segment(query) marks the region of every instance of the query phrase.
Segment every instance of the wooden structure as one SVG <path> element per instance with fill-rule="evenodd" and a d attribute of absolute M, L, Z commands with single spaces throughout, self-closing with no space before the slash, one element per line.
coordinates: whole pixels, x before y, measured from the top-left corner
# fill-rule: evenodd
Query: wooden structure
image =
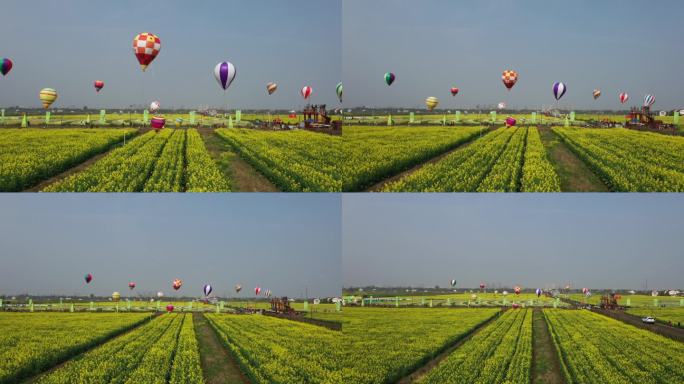
<path fill-rule="evenodd" d="M 646 130 L 671 134 L 676 134 L 676 126 L 672 124 L 667 124 L 657 120 L 648 107 L 642 107 L 641 109 L 633 107 L 628 115 L 626 117 L 627 121 L 624 127 L 639 130 Z"/>
<path fill-rule="evenodd" d="M 600 308 L 603 309 L 608 309 L 612 310 L 623 309 L 617 302 L 621 299 L 621 295 L 614 293 L 612 293 L 608 295 L 604 295 L 601 297 Z"/>
<path fill-rule="evenodd" d="M 306 128 L 327 127 L 331 127 L 331 117 L 327 113 L 325 104 L 321 105 L 307 105 L 302 112 L 304 116 L 305 129 Z"/>
<path fill-rule="evenodd" d="M 283 297 L 279 298 L 275 298 L 271 299 L 271 310 L 276 313 L 281 313 L 285 314 L 292 315 L 296 314 L 296 312 L 290 305 L 288 297 Z"/>

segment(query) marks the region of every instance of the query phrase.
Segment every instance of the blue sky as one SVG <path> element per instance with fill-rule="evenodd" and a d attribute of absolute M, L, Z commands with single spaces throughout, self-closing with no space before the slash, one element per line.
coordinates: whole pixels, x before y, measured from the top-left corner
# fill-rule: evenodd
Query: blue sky
<path fill-rule="evenodd" d="M 23 293 L 72 295 L 92 293 L 106 295 L 114 291 L 128 292 L 127 282 L 137 282 L 136 292 L 172 294 L 171 283 L 175 277 L 183 279 L 185 284 L 180 294 L 199 296 L 205 283 L 213 284 L 216 295 L 233 294 L 233 285 L 240 282 L 246 288 L 240 295 L 246 297 L 258 283 L 263 289 L 271 289 L 274 295 L 303 296 L 307 287 L 310 297 L 339 295 L 341 283 L 340 235 L 340 196 L 336 194 L 194 194 L 187 195 L 159 194 L 144 195 L 125 194 L 34 195 L 4 194 L 0 202 L 0 294 L 10 295 Z M 86 287 L 82 277 L 88 272 L 94 275 L 94 281 Z"/>
<path fill-rule="evenodd" d="M 642 289 L 647 279 L 649 289 L 684 288 L 684 241 L 680 233 L 684 227 L 684 198 L 679 194 L 345 194 L 343 198 L 343 285 L 381 285 L 446 286 L 451 279 L 457 279 L 460 287 L 476 287 L 482 280 L 489 285 L 540 287 L 564 286 L 568 282 L 577 287 Z"/>
<path fill-rule="evenodd" d="M 163 106 L 195 108 L 201 104 L 235 108 L 295 108 L 305 104 L 299 92 L 304 85 L 310 85 L 315 90 L 310 102 L 337 105 L 335 86 L 341 78 L 341 35 L 340 0 L 233 0 L 229 1 L 209 0 L 198 1 L 166 0 L 157 2 L 86 0 L 51 1 L 47 0 L 4 0 L 0 14 L 0 56 L 14 60 L 14 68 L 6 78 L 0 78 L 0 105 L 40 106 L 37 93 L 44 87 L 56 88 L 60 95 L 54 108 L 68 106 L 119 107 L 159 100 Z M 145 73 L 141 71 L 132 51 L 132 39 L 140 32 L 156 33 L 162 41 L 161 52 Z M 237 76 L 226 95 L 212 76 L 214 65 L 225 60 L 231 61 L 237 68 Z M 265 86 L 270 81 L 278 82 L 279 90 L 268 97 Z M 92 84 L 95 79 L 103 80 L 106 87 L 97 96 Z"/>
<path fill-rule="evenodd" d="M 555 105 L 551 85 L 557 81 L 565 81 L 568 91 L 558 104 L 562 108 L 586 108 L 619 109 L 618 93 L 623 91 L 632 95 L 630 105 L 640 105 L 646 92 L 656 94 L 655 108 L 684 108 L 684 96 L 681 84 L 681 64 L 684 59 L 681 40 L 684 30 L 682 1 L 670 0 L 647 2 L 642 0 L 566 1 L 530 0 L 421 0 L 344 0 L 342 16 L 343 34 L 343 80 L 345 84 L 345 106 L 407 106 L 424 108 L 423 101 L 427 96 L 439 97 L 443 108 L 494 106 L 502 100 L 513 108 Z M 502 70 L 517 70 L 520 80 L 510 93 L 506 91 L 500 80 Z M 393 71 L 398 79 L 389 89 L 383 82 L 383 73 Z M 604 94 L 596 103 L 591 96 L 593 88 L 600 88 Z M 449 93 L 451 85 L 460 87 L 460 93 L 453 99 Z"/>

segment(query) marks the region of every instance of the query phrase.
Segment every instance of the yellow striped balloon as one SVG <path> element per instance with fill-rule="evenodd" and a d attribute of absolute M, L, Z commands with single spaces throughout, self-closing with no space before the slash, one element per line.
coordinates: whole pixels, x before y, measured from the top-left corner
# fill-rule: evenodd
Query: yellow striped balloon
<path fill-rule="evenodd" d="M 425 104 L 428 110 L 432 111 L 439 103 L 439 102 L 438 98 L 432 96 L 427 98 L 426 97 Z"/>
<path fill-rule="evenodd" d="M 57 91 L 51 88 L 45 88 L 40 91 L 39 97 L 41 101 L 44 108 L 48 109 L 53 102 L 57 99 L 58 96 Z"/>

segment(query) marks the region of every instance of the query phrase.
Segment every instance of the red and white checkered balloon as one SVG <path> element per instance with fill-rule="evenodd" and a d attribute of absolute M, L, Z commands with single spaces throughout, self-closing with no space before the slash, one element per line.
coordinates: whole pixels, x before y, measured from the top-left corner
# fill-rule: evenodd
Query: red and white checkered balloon
<path fill-rule="evenodd" d="M 134 53 L 143 71 L 145 71 L 147 67 L 156 57 L 160 51 L 161 43 L 159 37 L 151 33 L 144 32 L 136 36 L 133 41 L 133 47 Z"/>
<path fill-rule="evenodd" d="M 502 80 L 507 89 L 511 89 L 515 84 L 517 82 L 518 76 L 517 72 L 510 70 L 505 70 L 502 74 Z"/>

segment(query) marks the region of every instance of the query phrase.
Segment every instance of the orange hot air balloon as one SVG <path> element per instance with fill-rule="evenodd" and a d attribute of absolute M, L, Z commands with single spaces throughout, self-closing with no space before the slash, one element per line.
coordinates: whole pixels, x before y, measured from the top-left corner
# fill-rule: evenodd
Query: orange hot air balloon
<path fill-rule="evenodd" d="M 159 37 L 151 33 L 144 32 L 136 35 L 133 41 L 133 47 L 134 53 L 143 71 L 147 68 L 160 52 L 161 44 Z"/>
<path fill-rule="evenodd" d="M 506 88 L 509 90 L 515 85 L 518 79 L 518 73 L 514 71 L 510 70 L 505 70 L 502 74 L 502 80 Z"/>

